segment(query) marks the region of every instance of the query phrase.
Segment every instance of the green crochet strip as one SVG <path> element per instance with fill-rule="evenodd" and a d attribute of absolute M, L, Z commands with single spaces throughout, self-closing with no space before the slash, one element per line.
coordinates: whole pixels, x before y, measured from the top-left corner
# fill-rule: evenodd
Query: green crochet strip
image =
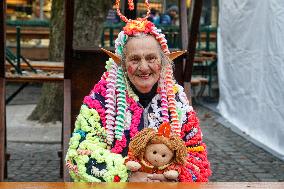
<path fill-rule="evenodd" d="M 178 120 L 182 120 L 182 116 L 185 111 L 183 109 L 179 108 L 177 108 L 178 118 Z"/>
<path fill-rule="evenodd" d="M 112 64 L 114 63 L 112 59 L 110 57 L 108 61 L 106 61 L 106 66 L 105 67 L 108 72 L 110 69 Z"/>
<path fill-rule="evenodd" d="M 80 113 L 77 117 L 77 119 L 75 123 L 75 128 L 74 132 L 81 130 L 88 133 L 95 133 L 104 138 L 106 138 L 106 132 L 105 130 L 101 125 L 99 121 L 100 121 L 100 117 L 98 113 L 95 109 L 89 109 L 86 105 L 82 105 L 81 108 Z"/>
<path fill-rule="evenodd" d="M 118 54 L 121 56 L 123 55 L 123 50 L 126 42 L 128 38 L 128 36 L 126 35 L 124 35 L 122 43 L 119 44 L 121 45 L 118 45 L 116 49 Z"/>
<path fill-rule="evenodd" d="M 115 176 L 119 176 L 121 182 L 126 182 L 128 178 L 128 175 L 126 167 L 124 164 L 125 159 L 119 154 L 112 153 L 106 149 L 107 145 L 105 141 L 106 134 L 105 129 L 101 126 L 100 121 L 100 117 L 98 113 L 95 109 L 89 109 L 87 105 L 82 105 L 81 108 L 80 113 L 77 118 L 73 135 L 70 139 L 69 148 L 67 152 L 66 159 L 73 163 L 73 165 L 77 165 L 78 171 L 76 174 L 73 170 L 70 170 L 70 175 L 74 180 L 76 182 L 101 182 L 101 179 L 87 173 L 86 165 L 90 159 L 94 159 L 99 163 L 106 163 L 106 172 L 100 177 L 106 182 L 113 182 Z M 91 151 L 91 155 L 83 155 L 78 153 L 78 150 L 84 150 Z M 83 138 L 79 133 L 74 133 L 80 130 L 86 132 L 86 136 L 83 141 L 79 142 Z"/>
<path fill-rule="evenodd" d="M 116 124 L 115 131 L 115 138 L 121 141 L 124 130 L 124 126 L 126 109 L 126 87 L 124 79 L 124 73 L 122 68 L 121 65 L 118 69 L 117 75 L 116 88 L 118 92 L 117 99 L 118 104 L 120 104 L 117 109 L 118 109 L 117 115 L 115 123 Z"/>

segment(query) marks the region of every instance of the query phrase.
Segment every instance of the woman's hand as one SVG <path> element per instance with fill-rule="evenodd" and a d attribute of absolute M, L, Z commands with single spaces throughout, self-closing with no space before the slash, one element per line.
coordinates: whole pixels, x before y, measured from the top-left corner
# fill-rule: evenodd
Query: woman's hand
<path fill-rule="evenodd" d="M 162 174 L 148 174 L 147 176 L 149 180 L 148 182 L 169 182 L 169 180 Z"/>
<path fill-rule="evenodd" d="M 178 179 L 170 179 L 164 176 L 166 175 L 163 174 L 148 174 L 148 179 L 152 180 L 149 182 L 178 182 Z"/>
<path fill-rule="evenodd" d="M 132 172 L 129 177 L 128 181 L 131 182 L 148 182 L 148 173 L 140 172 Z"/>
<path fill-rule="evenodd" d="M 129 177 L 129 182 L 175 182 L 174 180 L 170 180 L 166 179 L 166 177 L 162 174 L 152 174 L 141 172 L 132 172 L 130 176 Z"/>
<path fill-rule="evenodd" d="M 141 166 L 138 162 L 134 161 L 128 161 L 126 164 L 127 169 L 133 172 L 134 172 L 138 171 L 141 167 Z"/>

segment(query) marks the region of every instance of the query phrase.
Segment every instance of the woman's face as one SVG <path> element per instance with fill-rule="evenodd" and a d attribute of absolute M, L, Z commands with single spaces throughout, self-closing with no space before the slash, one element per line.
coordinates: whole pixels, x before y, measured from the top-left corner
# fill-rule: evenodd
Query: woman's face
<path fill-rule="evenodd" d="M 160 48 L 158 43 L 154 37 L 150 36 L 133 38 L 128 41 L 126 45 L 125 60 L 125 66 L 127 74 L 129 79 L 134 85 L 139 92 L 144 93 L 150 92 L 154 84 L 158 81 L 160 77 L 161 67 L 161 61 Z"/>

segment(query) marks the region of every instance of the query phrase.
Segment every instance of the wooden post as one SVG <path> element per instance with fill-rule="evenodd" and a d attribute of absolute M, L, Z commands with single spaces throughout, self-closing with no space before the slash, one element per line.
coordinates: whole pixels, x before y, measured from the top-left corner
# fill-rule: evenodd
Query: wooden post
<path fill-rule="evenodd" d="M 182 50 L 186 50 L 188 46 L 188 18 L 187 13 L 186 0 L 180 0 L 179 3 L 179 12 L 180 28 L 180 34 L 181 38 Z"/>
<path fill-rule="evenodd" d="M 4 181 L 5 165 L 6 165 L 5 161 L 6 149 L 6 125 L 5 116 L 6 118 L 5 109 L 5 10 L 6 6 L 5 4 L 5 0 L 0 1 L 0 181 Z"/>
<path fill-rule="evenodd" d="M 182 47 L 182 50 L 187 50 L 188 46 L 188 17 L 187 13 L 186 0 L 180 0 L 179 3 L 179 11 L 180 29 L 180 35 Z M 190 82 L 185 82 L 183 77 L 183 84 L 185 92 L 190 103 L 191 103 L 191 97 L 190 92 L 191 94 L 190 87 L 191 89 Z M 185 66 L 187 61 L 187 57 L 183 59 L 182 71 L 183 75 L 185 72 Z"/>
<path fill-rule="evenodd" d="M 193 13 L 190 30 L 189 36 L 188 51 L 187 57 L 187 61 L 185 66 L 184 79 L 185 82 L 189 82 L 191 81 L 192 71 L 193 66 L 194 58 L 196 47 L 197 37 L 199 29 L 199 25 L 202 8 L 203 0 L 194 0 L 193 5 Z"/>
<path fill-rule="evenodd" d="M 74 9 L 74 0 L 65 0 L 65 12 L 64 10 L 65 18 L 65 33 L 64 31 L 65 37 L 64 58 L 64 111 L 64 115 L 62 133 L 62 152 L 63 176 L 63 180 L 66 181 L 70 181 L 70 177 L 67 169 L 65 165 L 65 159 L 69 143 L 69 140 L 71 136 L 71 81 L 71 68 L 73 53 L 73 41 Z"/>
<path fill-rule="evenodd" d="M 184 77 L 183 75 L 184 81 L 184 85 L 185 91 L 190 102 L 191 104 L 191 99 L 190 92 L 191 86 L 190 81 L 191 83 L 192 72 L 194 59 L 196 47 L 197 37 L 199 29 L 199 25 L 202 8 L 203 0 L 194 0 L 192 3 L 193 8 L 192 19 L 191 21 L 190 19 L 190 29 L 188 46 L 187 51 L 187 57 L 184 72 Z"/>
<path fill-rule="evenodd" d="M 63 168 L 63 179 L 65 182 L 70 181 L 70 177 L 67 169 L 65 165 L 65 159 L 68 148 L 69 142 L 69 140 L 71 136 L 71 94 L 71 79 L 64 79 L 64 117 L 63 121 L 62 138 L 62 144 L 63 142 L 62 151 L 62 163 L 61 161 Z"/>

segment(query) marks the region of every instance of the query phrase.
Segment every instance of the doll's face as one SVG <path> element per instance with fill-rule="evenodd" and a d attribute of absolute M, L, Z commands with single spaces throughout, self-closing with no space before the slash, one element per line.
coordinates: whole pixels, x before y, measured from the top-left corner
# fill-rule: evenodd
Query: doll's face
<path fill-rule="evenodd" d="M 162 166 L 167 164 L 170 163 L 174 155 L 172 151 L 164 144 L 151 144 L 147 146 L 145 152 L 145 156 L 144 156 L 147 161 L 152 165 L 156 167 Z"/>

